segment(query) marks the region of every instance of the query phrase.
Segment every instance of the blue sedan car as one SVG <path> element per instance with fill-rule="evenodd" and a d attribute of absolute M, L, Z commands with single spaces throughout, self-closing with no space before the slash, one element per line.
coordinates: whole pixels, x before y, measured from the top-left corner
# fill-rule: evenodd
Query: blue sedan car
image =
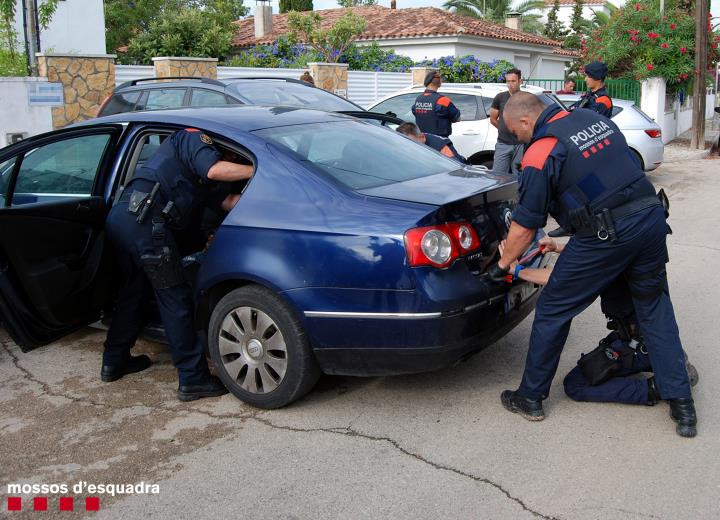
<path fill-rule="evenodd" d="M 321 373 L 368 376 L 421 372 L 446 367 L 479 351 L 506 333 L 533 309 L 538 289 L 526 283 L 491 284 L 484 271 L 498 258 L 498 244 L 506 235 L 518 190 L 514 179 L 459 164 L 382 126 L 383 121 L 364 121 L 345 115 L 287 107 L 248 107 L 187 109 L 125 114 L 101 118 L 22 141 L 0 151 L 0 315 L 9 334 L 25 350 L 43 345 L 110 314 L 116 275 L 111 250 L 103 235 L 104 219 L 119 190 L 170 133 L 189 126 L 203 130 L 222 149 L 231 150 L 243 161 L 254 166 L 255 174 L 242 189 L 243 196 L 231 212 L 218 218 L 211 245 L 189 263 L 197 293 L 197 327 L 207 339 L 208 351 L 225 385 L 239 399 L 263 409 L 284 406 L 311 390 Z M 205 249 L 205 238 L 187 237 L 186 254 Z"/>

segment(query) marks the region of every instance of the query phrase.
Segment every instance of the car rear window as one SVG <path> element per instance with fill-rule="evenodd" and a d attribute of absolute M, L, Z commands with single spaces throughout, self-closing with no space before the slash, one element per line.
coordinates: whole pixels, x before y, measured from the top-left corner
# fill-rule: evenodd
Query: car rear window
<path fill-rule="evenodd" d="M 140 91 L 130 91 L 132 92 L 118 93 L 114 94 L 105 106 L 100 115 L 107 116 L 121 113 L 132 112 L 142 92 Z"/>
<path fill-rule="evenodd" d="M 428 147 L 416 143 L 392 130 L 358 121 L 338 121 L 334 122 L 279 127 L 257 130 L 255 134 L 287 151 L 300 162 L 325 173 L 352 189 L 363 189 L 386 185 L 459 169 L 458 163 L 441 155 Z"/>
<path fill-rule="evenodd" d="M 228 90 L 233 90 L 237 95 L 251 104 L 278 105 L 284 105 L 330 111 L 354 111 L 362 109 L 353 103 L 319 88 L 292 82 L 256 80 L 250 81 L 240 81 L 229 85 Z"/>

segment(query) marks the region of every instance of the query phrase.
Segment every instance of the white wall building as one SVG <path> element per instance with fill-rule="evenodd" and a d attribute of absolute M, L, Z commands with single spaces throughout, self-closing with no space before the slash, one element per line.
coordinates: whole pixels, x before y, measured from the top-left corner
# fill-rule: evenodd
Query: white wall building
<path fill-rule="evenodd" d="M 106 54 L 104 9 L 102 0 L 60 0 L 56 11 L 47 29 L 40 29 L 40 51 L 47 53 L 97 54 Z M 16 0 L 16 16 L 15 25 L 19 38 L 18 48 L 23 48 L 24 34 L 24 0 Z M 44 0 L 36 0 L 38 4 L 42 4 Z"/>

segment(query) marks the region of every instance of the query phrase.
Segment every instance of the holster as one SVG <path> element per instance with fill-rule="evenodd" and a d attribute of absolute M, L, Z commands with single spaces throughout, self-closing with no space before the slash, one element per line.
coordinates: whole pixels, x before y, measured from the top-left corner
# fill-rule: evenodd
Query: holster
<path fill-rule="evenodd" d="M 185 278 L 180 257 L 173 243 L 166 240 L 165 220 L 161 217 L 155 217 L 152 221 L 152 238 L 154 253 L 142 255 L 141 260 L 144 270 L 154 289 L 167 289 L 181 284 L 185 282 Z"/>
<path fill-rule="evenodd" d="M 585 378 L 591 386 L 599 385 L 612 377 L 623 368 L 627 369 L 631 367 L 635 349 L 628 347 L 614 348 L 604 340 L 595 349 L 587 354 L 582 354 L 577 363 L 581 370 Z"/>

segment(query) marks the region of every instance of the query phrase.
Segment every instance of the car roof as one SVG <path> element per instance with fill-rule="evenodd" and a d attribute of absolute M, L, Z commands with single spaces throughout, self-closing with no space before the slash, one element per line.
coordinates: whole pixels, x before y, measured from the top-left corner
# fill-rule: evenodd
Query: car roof
<path fill-rule="evenodd" d="M 259 129 L 275 127 L 342 120 L 357 120 L 352 117 L 337 113 L 286 106 L 234 105 L 215 107 L 189 107 L 174 109 L 167 109 L 139 112 L 127 112 L 86 121 L 72 126 L 99 125 L 106 123 L 123 123 L 127 122 L 164 124 L 175 124 L 183 126 L 195 126 L 209 129 L 217 126 L 248 132 Z"/>
<path fill-rule="evenodd" d="M 115 91 L 122 90 L 132 87 L 153 88 L 166 88 L 170 86 L 182 86 L 187 87 L 189 82 L 200 83 L 207 86 L 215 86 L 224 88 L 229 84 L 244 81 L 255 81 L 255 80 L 298 83 L 309 86 L 306 82 L 292 78 L 264 76 L 247 76 L 217 79 L 205 77 L 185 76 L 175 76 L 171 77 L 151 77 L 139 78 L 128 81 L 116 86 Z"/>

